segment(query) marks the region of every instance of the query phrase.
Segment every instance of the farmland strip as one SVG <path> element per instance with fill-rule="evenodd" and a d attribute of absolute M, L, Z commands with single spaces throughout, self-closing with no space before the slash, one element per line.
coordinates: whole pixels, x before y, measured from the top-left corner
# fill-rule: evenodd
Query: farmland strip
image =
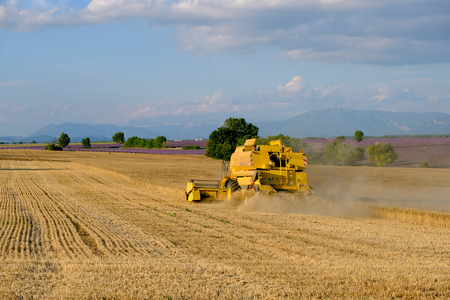
<path fill-rule="evenodd" d="M 68 181 L 66 176 L 62 176 L 60 171 L 60 176 L 56 176 L 57 181 L 51 182 L 51 184 L 59 184 L 58 181 L 62 181 L 69 185 L 64 189 L 55 194 L 53 189 L 44 191 L 47 197 L 57 204 L 59 210 L 64 214 L 66 218 L 72 220 L 72 224 L 77 228 L 79 232 L 85 232 L 79 228 L 89 228 L 90 234 L 96 236 L 111 254 L 130 255 L 150 253 L 155 252 L 152 250 L 150 251 L 130 241 L 111 231 L 106 227 L 98 223 L 98 218 L 93 218 L 89 216 L 92 209 L 84 210 L 79 209 L 84 206 L 84 196 L 80 199 L 80 195 L 85 195 L 90 198 L 93 196 L 90 191 L 90 185 L 95 184 L 98 189 L 92 188 L 98 194 L 95 198 L 97 202 L 103 198 L 101 189 L 98 184 L 99 183 L 88 179 L 85 181 L 77 175 L 70 177 L 76 179 L 73 181 Z M 110 214 L 97 206 L 95 214 Z M 74 186 L 72 190 L 73 182 L 76 182 L 83 182 L 87 183 L 82 186 Z M 75 202 L 69 199 L 77 199 L 83 200 L 76 205 L 70 204 Z M 37 187 L 43 184 L 34 182 Z M 105 186 L 105 189 L 109 189 L 109 186 Z M 58 199 L 65 199 L 63 202 Z M 48 177 L 46 180 L 50 184 Z M 104 202 L 108 201 L 105 197 Z M 83 178 L 86 176 L 81 174 Z M 93 204 L 91 201 L 89 205 Z"/>
<path fill-rule="evenodd" d="M 38 215 L 42 215 L 49 235 L 48 240 L 50 243 L 50 250 L 55 250 L 58 255 L 62 254 L 73 258 L 78 253 L 86 252 L 79 247 L 79 242 L 72 243 L 74 240 L 73 226 L 66 220 L 62 217 L 57 208 L 50 200 L 47 193 L 40 188 L 34 181 L 33 176 L 31 176 L 30 172 L 24 172 L 18 180 L 19 183 L 22 180 L 19 190 L 23 194 L 25 199 L 30 199 L 27 202 L 30 207 L 33 207 L 33 211 Z M 28 183 L 27 185 L 24 180 Z"/>

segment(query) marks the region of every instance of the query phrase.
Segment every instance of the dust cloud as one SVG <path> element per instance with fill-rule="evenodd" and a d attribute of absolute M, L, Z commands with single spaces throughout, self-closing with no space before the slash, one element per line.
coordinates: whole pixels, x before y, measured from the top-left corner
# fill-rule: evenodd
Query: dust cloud
<path fill-rule="evenodd" d="M 332 203 L 342 203 L 345 205 L 361 204 L 381 206 L 391 206 L 424 210 L 430 210 L 440 212 L 450 212 L 450 172 L 447 170 L 431 170 L 405 168 L 335 167 L 319 166 L 310 177 L 310 183 L 313 185 L 317 195 L 326 200 Z"/>
<path fill-rule="evenodd" d="M 344 217 L 371 217 L 370 206 L 360 202 L 361 198 L 358 193 L 360 186 L 367 181 L 363 174 L 349 178 L 345 176 L 339 176 L 336 174 L 330 177 L 326 177 L 324 181 L 320 181 L 318 185 L 314 188 L 315 194 L 306 196 L 299 195 L 294 193 L 280 192 L 274 195 L 269 195 L 260 193 L 250 198 L 246 204 L 244 203 L 239 206 L 237 210 L 246 211 L 276 213 L 299 214 L 307 214 L 331 216 Z"/>
<path fill-rule="evenodd" d="M 370 208 L 366 205 L 362 205 L 353 201 L 341 200 L 333 200 L 318 196 L 319 195 L 309 195 L 305 196 L 284 192 L 280 192 L 274 195 L 269 195 L 260 193 L 252 197 L 245 203 L 241 203 L 236 210 L 240 211 L 263 212 L 271 213 L 292 214 L 307 214 L 331 216 L 344 217 L 370 217 Z"/>
<path fill-rule="evenodd" d="M 316 194 L 311 196 L 304 196 L 283 192 L 272 195 L 258 194 L 250 198 L 247 204 L 241 203 L 237 209 L 243 211 L 294 214 L 309 214 L 346 217 L 371 217 L 371 206 L 381 206 L 407 208 L 440 212 L 450 212 L 450 186 L 449 177 L 446 172 L 438 171 L 424 173 L 423 170 L 405 169 L 345 168 L 332 168 L 322 167 L 319 172 L 310 177 Z"/>

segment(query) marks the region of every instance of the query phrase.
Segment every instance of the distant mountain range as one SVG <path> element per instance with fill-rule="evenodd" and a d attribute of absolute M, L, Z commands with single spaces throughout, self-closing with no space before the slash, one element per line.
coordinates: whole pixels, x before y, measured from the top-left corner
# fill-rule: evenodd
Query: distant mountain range
<path fill-rule="evenodd" d="M 354 110 L 346 108 L 334 108 L 330 109 L 318 110 L 297 115 L 284 121 L 253 123 L 259 127 L 259 136 L 276 135 L 280 133 L 294 137 L 317 137 L 352 136 L 357 129 L 363 131 L 366 136 L 441 134 L 450 134 L 450 115 L 443 113 L 406 113 L 366 110 Z M 47 142 L 65 132 L 70 136 L 72 142 L 77 142 L 86 137 L 90 137 L 91 141 L 110 141 L 115 132 L 124 132 L 126 138 L 133 136 L 145 138 L 152 138 L 162 135 L 170 139 L 207 139 L 211 131 L 219 127 L 220 123 L 215 124 L 203 122 L 193 123 L 194 122 L 162 123 L 155 125 L 147 125 L 144 119 L 138 122 L 134 122 L 135 126 L 94 125 L 71 123 L 64 123 L 59 125 L 49 124 L 27 137 L 0 137 L 0 141 L 7 142 L 29 142 L 33 141 L 40 142 Z"/>
<path fill-rule="evenodd" d="M 369 110 L 354 110 L 346 108 L 334 108 L 308 112 L 293 117 L 285 121 L 279 122 L 263 123 L 257 124 L 260 128 L 259 134 L 262 136 L 275 135 L 281 133 L 294 137 L 330 137 L 343 135 L 346 136 L 352 136 L 356 130 L 361 130 L 367 136 L 402 135 L 443 134 L 450 134 L 450 115 L 443 113 L 410 113 L 392 112 Z"/>

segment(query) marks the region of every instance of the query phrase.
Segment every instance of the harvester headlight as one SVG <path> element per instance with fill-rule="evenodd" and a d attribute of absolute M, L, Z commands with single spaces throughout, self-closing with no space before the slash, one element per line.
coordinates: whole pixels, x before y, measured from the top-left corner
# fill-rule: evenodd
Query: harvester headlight
<path fill-rule="evenodd" d="M 292 180 L 291 182 L 290 180 L 289 185 L 291 185 L 292 187 L 293 183 Z"/>

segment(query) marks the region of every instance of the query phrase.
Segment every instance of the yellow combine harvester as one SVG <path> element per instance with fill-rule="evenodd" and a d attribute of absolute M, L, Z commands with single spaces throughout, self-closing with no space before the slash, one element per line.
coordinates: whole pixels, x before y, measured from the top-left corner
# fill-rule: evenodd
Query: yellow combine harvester
<path fill-rule="evenodd" d="M 280 140 L 271 141 L 269 145 L 261 145 L 255 146 L 255 139 L 250 139 L 246 141 L 244 146 L 238 146 L 232 155 L 230 162 L 223 162 L 223 172 L 225 174 L 220 181 L 200 180 L 192 180 L 187 183 L 186 193 L 186 200 L 190 201 L 211 200 L 222 200 L 226 199 L 230 201 L 236 194 L 246 200 L 249 196 L 259 192 L 270 194 L 280 191 L 285 191 L 303 194 L 312 194 L 313 192 L 307 183 L 307 176 L 304 171 L 307 166 L 307 159 L 305 154 L 301 152 L 292 152 L 292 148 L 282 145 Z"/>

